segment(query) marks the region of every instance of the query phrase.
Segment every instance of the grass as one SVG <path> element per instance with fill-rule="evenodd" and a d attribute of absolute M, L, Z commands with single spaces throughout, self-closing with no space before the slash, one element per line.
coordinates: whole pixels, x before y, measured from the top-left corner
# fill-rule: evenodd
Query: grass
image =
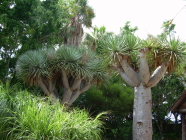
<path fill-rule="evenodd" d="M 10 90 L 1 84 L 0 87 L 0 113 L 1 111 L 0 118 L 0 140 L 13 140 L 11 139 L 18 140 L 101 140 L 101 137 L 103 125 L 100 120 L 101 114 L 94 118 L 91 118 L 88 113 L 84 110 L 77 109 L 72 109 L 67 111 L 63 106 L 57 103 L 52 104 L 44 98 L 39 97 L 33 95 L 27 91 L 16 91 Z"/>

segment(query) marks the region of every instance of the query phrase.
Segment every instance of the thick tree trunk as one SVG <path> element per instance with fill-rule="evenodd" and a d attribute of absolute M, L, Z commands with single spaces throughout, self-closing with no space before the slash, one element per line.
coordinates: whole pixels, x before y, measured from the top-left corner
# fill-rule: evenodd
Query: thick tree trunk
<path fill-rule="evenodd" d="M 67 40 L 67 45 L 76 46 L 80 47 L 78 46 L 80 46 L 82 41 L 83 31 L 82 24 L 78 16 L 77 16 L 73 18 L 72 17 L 71 22 L 69 26 L 71 29 L 69 32 L 70 35 Z"/>
<path fill-rule="evenodd" d="M 127 75 L 126 73 L 119 68 L 117 68 L 117 70 L 123 80 L 129 85 L 133 87 L 136 87 L 138 85 L 132 81 Z"/>
<path fill-rule="evenodd" d="M 50 82 L 49 80 L 47 84 L 47 81 L 40 79 L 39 78 L 38 83 L 39 87 L 41 88 L 45 95 L 46 95 L 55 101 L 59 101 L 59 95 L 58 95 L 56 91 L 56 93 L 54 92 L 55 88 L 52 88 L 56 85 L 52 84 L 51 80 Z"/>
<path fill-rule="evenodd" d="M 152 113 L 151 111 L 152 105 L 151 88 L 147 88 L 140 84 L 140 86 L 136 87 L 135 88 L 134 106 L 133 115 L 133 140 L 152 140 Z"/>
<path fill-rule="evenodd" d="M 80 91 L 78 90 L 74 92 L 71 97 L 69 101 L 69 105 L 73 105 L 71 104 L 79 97 L 80 93 Z"/>
<path fill-rule="evenodd" d="M 131 81 L 136 84 L 139 85 L 141 81 L 139 76 L 140 75 L 136 73 L 133 69 L 132 67 L 131 69 L 131 67 L 128 63 L 126 59 L 125 59 L 121 61 L 120 62 L 120 63 L 124 71 L 128 77 L 128 79 L 129 77 Z"/>
<path fill-rule="evenodd" d="M 69 88 L 67 89 L 65 89 L 63 95 L 62 104 L 68 104 L 71 97 L 73 91 Z"/>
<path fill-rule="evenodd" d="M 45 95 L 49 96 L 50 95 L 49 91 L 41 78 L 40 80 L 39 78 L 38 83 L 39 87 L 41 88 Z"/>

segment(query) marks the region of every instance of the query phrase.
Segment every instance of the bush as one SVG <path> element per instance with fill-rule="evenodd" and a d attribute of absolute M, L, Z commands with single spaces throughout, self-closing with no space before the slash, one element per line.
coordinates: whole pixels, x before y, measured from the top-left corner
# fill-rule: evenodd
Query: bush
<path fill-rule="evenodd" d="M 69 110 L 71 111 L 66 111 L 64 107 L 57 103 L 52 103 L 46 100 L 46 98 L 40 98 L 36 96 L 32 95 L 26 91 L 20 91 L 13 95 L 9 95 L 3 88 L 4 87 L 0 86 L 0 111 L 4 112 L 0 114 L 0 139 L 5 140 L 13 140 L 11 139 L 18 140 L 22 139 L 29 140 L 27 139 L 40 140 L 59 140 L 57 139 L 64 140 L 88 140 L 92 139 L 97 140 L 101 139 L 102 127 L 102 123 L 99 118 L 100 118 L 101 114 L 97 115 L 97 117 L 91 118 L 85 110 L 75 109 Z"/>
<path fill-rule="evenodd" d="M 131 90 L 131 88 L 118 83 L 111 83 L 106 87 L 102 87 L 98 88 L 92 87 L 87 91 L 81 95 L 81 97 L 77 100 L 75 105 L 80 106 L 78 107 L 88 108 L 92 114 L 96 114 L 100 112 L 106 111 L 108 112 L 105 116 L 104 120 L 105 124 L 108 129 L 106 129 L 104 136 L 107 140 L 128 140 L 132 139 L 132 113 L 133 107 L 134 93 L 132 88 Z"/>

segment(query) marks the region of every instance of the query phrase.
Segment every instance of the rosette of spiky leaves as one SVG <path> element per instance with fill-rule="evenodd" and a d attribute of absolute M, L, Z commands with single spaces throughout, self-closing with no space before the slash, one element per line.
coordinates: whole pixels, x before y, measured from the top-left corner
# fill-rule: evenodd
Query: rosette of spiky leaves
<path fill-rule="evenodd" d="M 101 60 L 96 57 L 96 54 L 87 49 L 83 47 L 64 46 L 62 46 L 57 50 L 56 54 L 57 58 L 54 67 L 60 71 L 65 71 L 69 77 L 70 76 L 71 76 L 75 78 L 79 78 L 89 81 L 93 80 L 95 73 L 96 69 L 98 71 L 101 69 L 99 68 L 98 68 L 100 61 Z"/>
<path fill-rule="evenodd" d="M 56 50 L 52 47 L 50 48 L 48 48 L 44 50 L 43 49 L 43 53 L 46 58 L 46 60 L 48 68 L 50 68 L 50 72 L 49 70 L 50 74 L 49 73 L 50 77 L 47 77 L 51 79 L 51 77 L 52 79 L 55 75 L 56 77 L 60 75 L 56 69 L 54 69 L 53 64 L 54 66 L 57 57 L 56 54 Z"/>
<path fill-rule="evenodd" d="M 43 50 L 31 50 L 26 52 L 22 55 L 21 55 L 17 61 L 16 66 L 16 73 L 17 77 L 21 79 L 25 82 L 30 84 L 31 85 L 35 85 L 40 78 L 44 77 L 48 77 L 50 76 L 49 67 L 47 65 L 47 60 Z"/>
<path fill-rule="evenodd" d="M 167 72 L 170 74 L 175 71 L 176 71 L 182 67 L 183 62 L 185 62 L 186 58 L 186 47 L 179 39 L 175 39 L 175 38 L 169 41 L 167 39 L 161 40 L 160 41 L 161 45 L 162 44 L 163 51 L 162 49 L 162 55 L 163 59 L 161 60 L 165 61 L 168 61 L 169 63 L 168 62 Z"/>
<path fill-rule="evenodd" d="M 96 53 L 90 50 L 85 50 L 83 55 L 83 59 L 84 57 L 88 58 L 87 60 L 86 67 L 90 70 L 93 75 L 93 81 L 94 79 L 96 83 L 97 81 L 97 84 L 101 83 L 103 81 L 107 81 L 108 77 L 107 73 L 106 72 L 106 67 L 104 66 L 104 62 L 103 58 L 99 57 Z"/>
<path fill-rule="evenodd" d="M 150 62 L 151 64 L 150 66 L 154 69 L 155 69 L 163 63 L 167 63 L 168 65 L 167 69 L 167 73 L 170 74 L 175 71 L 182 69 L 184 63 L 186 58 L 186 48 L 184 44 L 178 39 L 176 39 L 168 40 L 167 38 L 163 37 L 164 38 L 160 37 L 156 38 L 150 38 L 152 39 L 148 41 L 151 42 L 151 45 L 149 45 L 151 49 L 150 54 L 148 58 L 150 58 Z"/>
<path fill-rule="evenodd" d="M 106 64 L 113 65 L 114 63 L 118 63 L 120 60 L 120 55 L 127 56 L 129 63 L 131 63 L 133 62 L 132 58 L 134 58 L 137 56 L 132 57 L 137 53 L 133 53 L 138 50 L 140 46 L 140 39 L 132 34 L 120 35 L 109 34 L 103 38 L 100 42 L 100 51 L 102 55 L 103 55 L 106 62 Z"/>

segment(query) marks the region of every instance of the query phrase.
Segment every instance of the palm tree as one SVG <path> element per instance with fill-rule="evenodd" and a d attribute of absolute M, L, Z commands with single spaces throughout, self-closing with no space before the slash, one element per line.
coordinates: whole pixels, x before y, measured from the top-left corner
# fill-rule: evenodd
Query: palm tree
<path fill-rule="evenodd" d="M 82 26 L 88 27 L 88 28 L 92 26 L 92 20 L 95 16 L 95 14 L 93 10 L 88 4 L 87 0 L 76 0 L 75 2 L 77 6 L 76 9 L 77 9 L 74 16 L 70 20 L 70 24 L 68 25 L 68 29 L 69 28 L 67 32 L 69 36 L 68 38 L 67 36 L 67 42 L 64 42 L 67 44 L 73 46 L 80 46 L 81 44 L 83 33 L 83 28 Z"/>
<path fill-rule="evenodd" d="M 127 34 L 122 34 L 118 35 L 109 35 L 102 40 L 101 47 L 102 54 L 104 55 L 104 61 L 105 59 L 111 68 L 119 73 L 122 79 L 130 86 L 134 87 L 135 91 L 134 101 L 133 120 L 133 140 L 152 140 L 152 114 L 151 109 L 152 105 L 151 88 L 155 86 L 161 79 L 165 74 L 169 74 L 174 71 L 181 67 L 182 62 L 184 62 L 186 54 L 185 49 L 182 44 L 180 40 L 176 39 L 172 39 L 171 42 L 165 38 L 161 37 L 157 38 L 152 37 L 145 40 L 141 40 L 137 37 L 132 34 L 133 33 Z"/>
<path fill-rule="evenodd" d="M 82 47 L 62 46 L 55 50 L 51 49 L 35 51 L 31 51 L 27 52 L 20 57 L 17 62 L 16 68 L 17 76 L 23 80 L 31 85 L 38 85 L 47 96 L 52 96 L 56 100 L 61 100 L 61 103 L 70 106 L 79 96 L 82 93 L 89 89 L 91 85 L 96 84 L 106 79 L 106 74 L 102 65 L 102 59 L 98 58 L 95 53 Z M 58 93 L 59 89 L 62 89 L 62 101 L 60 98 L 60 94 Z"/>
<path fill-rule="evenodd" d="M 95 51 L 98 45 L 100 39 L 101 40 L 104 36 L 105 35 L 107 34 L 106 29 L 106 27 L 102 26 L 99 28 L 96 26 L 93 28 L 93 32 L 89 33 L 87 33 L 85 34 L 85 38 L 82 43 L 87 46 L 89 47 L 87 48 L 91 48 L 94 52 Z"/>

